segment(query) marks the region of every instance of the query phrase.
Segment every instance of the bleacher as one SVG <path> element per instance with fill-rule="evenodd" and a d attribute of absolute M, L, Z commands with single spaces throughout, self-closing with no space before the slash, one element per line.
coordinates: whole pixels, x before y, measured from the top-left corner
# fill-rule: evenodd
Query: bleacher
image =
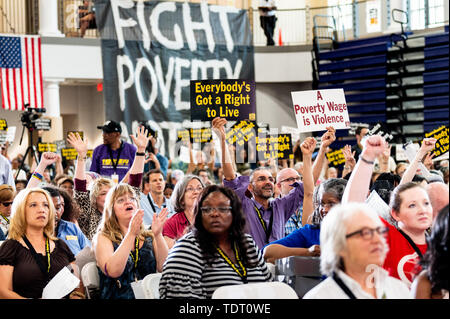
<path fill-rule="evenodd" d="M 442 125 L 448 125 L 448 107 L 449 103 L 448 86 L 449 44 L 448 25 L 443 32 L 427 35 L 416 35 L 409 31 L 404 31 L 405 21 L 393 20 L 401 24 L 403 30 L 399 33 L 346 41 L 339 41 L 334 23 L 321 25 L 314 20 L 313 59 L 313 89 L 344 88 L 351 123 L 368 123 L 371 127 L 377 123 L 385 123 L 393 137 L 393 143 L 404 143 L 408 140 L 421 140 L 425 132 Z M 337 139 L 335 147 L 354 143 L 354 137 L 348 137 L 348 130 L 337 130 Z"/>

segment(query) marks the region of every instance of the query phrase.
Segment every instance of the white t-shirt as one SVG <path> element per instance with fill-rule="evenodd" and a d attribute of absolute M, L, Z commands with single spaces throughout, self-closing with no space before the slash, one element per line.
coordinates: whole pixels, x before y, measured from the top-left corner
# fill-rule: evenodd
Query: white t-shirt
<path fill-rule="evenodd" d="M 260 0 L 259 3 L 259 7 L 275 7 L 276 5 L 274 0 Z M 274 16 L 275 14 L 275 10 L 265 11 L 267 12 L 265 12 L 260 9 L 259 8 L 259 12 L 261 16 Z"/>
<path fill-rule="evenodd" d="M 411 299 L 408 287 L 401 281 L 388 275 L 388 272 L 380 267 L 378 267 L 372 273 L 375 278 L 375 284 L 377 299 Z M 328 278 L 313 288 L 304 295 L 303 299 L 350 299 L 347 295 L 339 286 L 332 277 L 328 277 Z M 350 289 L 357 299 L 374 299 L 374 297 L 363 290 L 359 284 L 359 283 L 338 269 L 337 274 L 348 288 Z"/>

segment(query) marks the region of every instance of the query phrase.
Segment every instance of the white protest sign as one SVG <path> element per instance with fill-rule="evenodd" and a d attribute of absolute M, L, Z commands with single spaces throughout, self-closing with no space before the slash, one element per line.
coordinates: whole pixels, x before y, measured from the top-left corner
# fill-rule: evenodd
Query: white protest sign
<path fill-rule="evenodd" d="M 347 106 L 343 89 L 331 89 L 327 90 L 316 90 L 291 92 L 296 120 L 300 132 L 309 132 L 326 130 L 326 127 L 331 126 L 337 129 L 350 129 L 350 123 Z"/>

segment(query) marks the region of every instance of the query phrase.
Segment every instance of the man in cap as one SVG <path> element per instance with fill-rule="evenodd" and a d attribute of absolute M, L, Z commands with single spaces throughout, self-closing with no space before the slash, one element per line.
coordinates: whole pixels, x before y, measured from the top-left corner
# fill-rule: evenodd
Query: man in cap
<path fill-rule="evenodd" d="M 92 161 L 90 170 L 106 177 L 114 178 L 116 174 L 118 177 L 118 181 L 121 181 L 131 167 L 133 163 L 136 151 L 137 150 L 135 146 L 129 143 L 122 141 L 120 138 L 122 130 L 119 123 L 112 121 L 108 121 L 103 125 L 96 128 L 103 130 L 103 144 L 99 145 L 93 150 Z"/>

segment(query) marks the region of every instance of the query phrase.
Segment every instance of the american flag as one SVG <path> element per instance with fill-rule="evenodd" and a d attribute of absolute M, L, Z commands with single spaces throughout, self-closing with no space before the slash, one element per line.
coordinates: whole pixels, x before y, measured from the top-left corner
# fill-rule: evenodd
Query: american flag
<path fill-rule="evenodd" d="M 2 96 L 2 105 L 4 109 L 21 111 L 25 109 L 23 105 L 28 104 L 32 108 L 43 108 L 43 90 L 41 60 L 41 40 L 39 36 L 0 36 L 0 66 L 1 72 L 0 77 L 0 81 Z"/>

